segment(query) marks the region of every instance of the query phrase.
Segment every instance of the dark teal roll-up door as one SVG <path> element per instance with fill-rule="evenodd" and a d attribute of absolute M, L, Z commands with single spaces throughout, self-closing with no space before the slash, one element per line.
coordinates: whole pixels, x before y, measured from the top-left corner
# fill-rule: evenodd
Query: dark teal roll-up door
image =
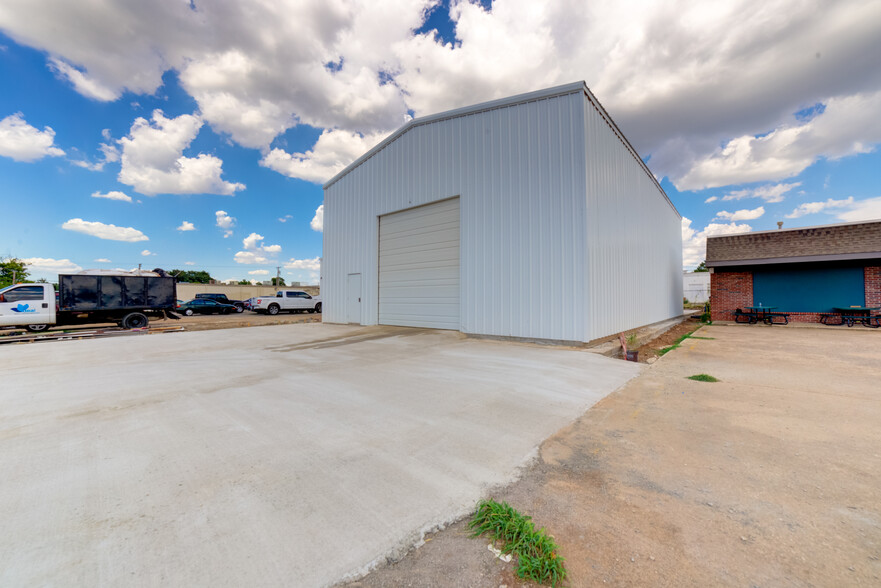
<path fill-rule="evenodd" d="M 754 270 L 753 295 L 754 305 L 773 306 L 784 312 L 826 312 L 835 307 L 865 306 L 865 293 L 864 270 L 860 267 L 840 268 L 780 269 Z"/>

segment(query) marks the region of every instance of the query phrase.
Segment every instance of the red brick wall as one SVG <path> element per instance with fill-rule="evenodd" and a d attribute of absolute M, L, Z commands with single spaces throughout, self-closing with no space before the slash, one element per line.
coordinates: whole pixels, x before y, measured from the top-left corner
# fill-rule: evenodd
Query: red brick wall
<path fill-rule="evenodd" d="M 749 272 L 721 272 L 715 271 L 711 276 L 710 292 L 711 316 L 712 321 L 723 320 L 734 320 L 734 309 L 742 308 L 753 305 L 753 274 Z"/>
<path fill-rule="evenodd" d="M 881 306 L 881 266 L 868 266 L 864 268 L 865 276 L 865 290 L 866 306 L 870 307 L 877 306 Z"/>
<path fill-rule="evenodd" d="M 753 281 L 751 272 L 714 272 L 711 276 L 711 317 L 714 321 L 734 320 L 733 310 L 753 305 Z M 866 306 L 881 306 L 881 266 L 868 266 L 864 268 L 865 276 L 865 292 Z M 820 313 L 799 312 L 801 313 L 789 313 L 789 322 L 819 322 Z M 780 310 L 786 312 L 784 308 Z"/>

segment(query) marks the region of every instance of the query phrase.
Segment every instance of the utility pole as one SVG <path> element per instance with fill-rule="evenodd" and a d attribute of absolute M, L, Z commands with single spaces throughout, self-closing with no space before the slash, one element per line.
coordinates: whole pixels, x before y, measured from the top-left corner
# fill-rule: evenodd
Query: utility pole
<path fill-rule="evenodd" d="M 276 287 L 280 287 L 280 266 L 277 266 L 277 270 Z"/>
<path fill-rule="evenodd" d="M 140 277 L 141 273 L 141 268 L 142 264 L 140 263 L 139 262 L 138 269 L 138 274 Z"/>
<path fill-rule="evenodd" d="M 12 269 L 12 283 L 13 285 L 17 283 L 16 282 L 17 270 Z"/>

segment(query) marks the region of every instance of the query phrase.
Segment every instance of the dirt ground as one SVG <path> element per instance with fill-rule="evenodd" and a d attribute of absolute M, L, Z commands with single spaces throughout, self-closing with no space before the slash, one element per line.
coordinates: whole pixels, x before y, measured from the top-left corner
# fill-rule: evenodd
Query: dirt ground
<path fill-rule="evenodd" d="M 539 456 L 516 484 L 490 494 L 528 515 L 555 538 L 566 561 L 571 586 L 881 586 L 881 484 L 881 335 L 871 331 L 715 325 L 701 328 L 697 335 L 711 339 L 689 339 L 646 369 L 646 373 L 603 400 L 568 427 L 541 444 Z M 384 566 L 347 588 L 422 586 L 502 587 L 529 586 L 513 574 L 514 564 L 501 562 L 488 551 L 486 539 L 470 539 L 463 521 L 433 535 L 399 562 Z M 703 372 L 721 379 L 718 383 L 697 382 L 685 378 Z"/>

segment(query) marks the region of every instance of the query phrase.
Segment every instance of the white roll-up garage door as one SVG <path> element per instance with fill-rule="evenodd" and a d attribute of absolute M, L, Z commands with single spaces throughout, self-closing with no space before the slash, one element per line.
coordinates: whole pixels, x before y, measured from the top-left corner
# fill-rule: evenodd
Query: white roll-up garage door
<path fill-rule="evenodd" d="M 411 326 L 459 330 L 459 199 L 456 198 L 380 217 L 379 268 L 379 324 Z"/>

